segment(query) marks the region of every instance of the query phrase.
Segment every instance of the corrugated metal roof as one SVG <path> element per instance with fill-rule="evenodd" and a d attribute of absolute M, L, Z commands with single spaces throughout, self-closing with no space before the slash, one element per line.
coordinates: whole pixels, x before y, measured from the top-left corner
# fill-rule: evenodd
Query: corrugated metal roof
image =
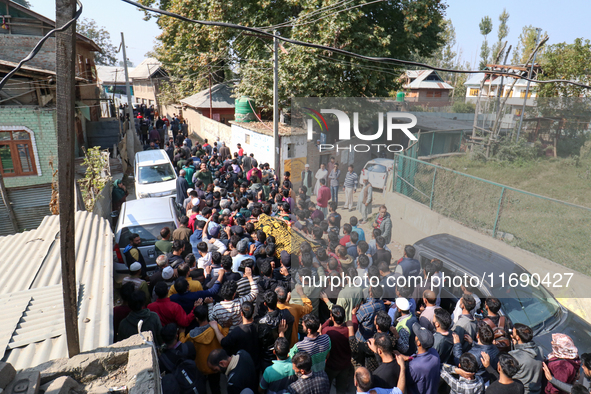
<path fill-rule="evenodd" d="M 212 102 L 212 108 L 235 108 L 235 100 L 232 96 L 233 92 L 233 88 L 225 84 L 224 83 L 213 85 L 211 90 Z M 210 99 L 209 88 L 207 88 L 194 95 L 185 98 L 179 101 L 182 103 L 194 108 L 210 108 Z"/>
<path fill-rule="evenodd" d="M 413 79 L 410 83 L 403 86 L 404 88 L 415 89 L 439 89 L 452 90 L 453 88 L 452 86 L 442 80 L 437 73 L 433 70 L 407 70 L 405 73 L 408 78 Z M 432 74 L 435 74 L 440 80 L 436 81 L 424 80 Z"/>
<path fill-rule="evenodd" d="M 17 369 L 34 366 L 52 359 L 67 357 L 66 339 L 62 329 L 63 315 L 61 284 L 61 267 L 59 229 L 59 216 L 46 216 L 38 229 L 0 238 L 0 271 L 4 273 L 0 278 L 0 300 L 9 296 L 18 298 L 30 296 L 30 301 L 13 332 L 5 354 L 2 360 L 9 362 Z M 79 285 L 78 292 L 78 320 L 81 351 L 85 351 L 111 344 L 113 339 L 112 326 L 113 291 L 112 241 L 113 235 L 108 221 L 85 211 L 77 211 L 76 215 L 76 280 Z M 15 304 L 11 316 L 18 314 L 18 308 Z"/>
<path fill-rule="evenodd" d="M 97 78 L 101 84 L 125 84 L 125 74 L 124 67 L 108 66 L 100 66 L 96 65 L 97 74 Z M 135 68 L 128 68 L 128 72 L 131 74 Z"/>
<path fill-rule="evenodd" d="M 155 58 L 146 58 L 129 73 L 129 79 L 147 79 L 154 75 L 162 67 L 162 63 Z"/>

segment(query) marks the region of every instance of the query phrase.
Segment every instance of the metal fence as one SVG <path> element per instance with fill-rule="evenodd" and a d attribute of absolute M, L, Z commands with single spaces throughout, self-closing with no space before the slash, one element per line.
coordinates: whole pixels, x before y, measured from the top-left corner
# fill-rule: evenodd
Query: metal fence
<path fill-rule="evenodd" d="M 591 208 L 581 206 L 524 191 L 445 168 L 407 156 L 397 154 L 393 187 L 394 191 L 409 197 L 416 201 L 428 206 L 434 211 L 458 222 L 466 226 L 570 268 L 586 274 L 591 274 Z"/>

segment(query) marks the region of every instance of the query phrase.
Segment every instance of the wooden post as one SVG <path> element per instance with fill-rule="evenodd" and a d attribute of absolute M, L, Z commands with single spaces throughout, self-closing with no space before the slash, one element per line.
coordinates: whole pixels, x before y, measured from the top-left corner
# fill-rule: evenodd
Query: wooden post
<path fill-rule="evenodd" d="M 11 224 L 15 233 L 19 231 L 18 225 L 15 214 L 13 209 L 5 186 L 3 177 L 0 172 L 0 191 L 3 202 L 7 210 Z"/>
<path fill-rule="evenodd" d="M 58 167 L 60 226 L 60 250 L 66 335 L 69 358 L 80 353 L 77 311 L 75 241 L 75 212 L 74 173 L 75 97 L 75 66 L 76 22 L 63 32 L 56 33 L 56 39 L 57 119 Z M 74 17 L 76 6 L 76 0 L 56 0 L 56 26 L 61 27 Z"/>

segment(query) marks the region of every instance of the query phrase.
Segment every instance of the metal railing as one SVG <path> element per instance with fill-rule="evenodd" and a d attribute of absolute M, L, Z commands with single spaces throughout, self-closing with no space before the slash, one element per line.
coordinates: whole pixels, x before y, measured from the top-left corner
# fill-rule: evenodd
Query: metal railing
<path fill-rule="evenodd" d="M 529 251 L 570 268 L 591 275 L 591 208 L 578 205 L 525 191 L 470 175 L 462 173 L 397 153 L 393 185 L 393 190 L 427 206 L 434 211 L 461 223 L 466 226 L 504 241 L 509 244 Z"/>

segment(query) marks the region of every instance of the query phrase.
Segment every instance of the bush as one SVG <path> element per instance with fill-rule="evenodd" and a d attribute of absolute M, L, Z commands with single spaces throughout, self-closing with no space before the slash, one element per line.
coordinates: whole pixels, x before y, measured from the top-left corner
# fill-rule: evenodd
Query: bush
<path fill-rule="evenodd" d="M 539 156 L 539 145 L 528 143 L 524 140 L 520 140 L 516 142 L 507 139 L 502 139 L 499 143 L 494 156 L 498 161 L 519 162 L 531 161 L 535 159 Z"/>
<path fill-rule="evenodd" d="M 589 139 L 587 135 L 583 134 L 579 134 L 579 135 L 575 137 L 563 138 L 558 139 L 557 144 L 557 155 L 560 157 L 569 157 L 575 155 L 579 155 L 582 148 Z"/>
<path fill-rule="evenodd" d="M 469 103 L 461 101 L 455 101 L 451 109 L 455 113 L 474 113 L 476 108 L 476 105 L 472 103 Z"/>

